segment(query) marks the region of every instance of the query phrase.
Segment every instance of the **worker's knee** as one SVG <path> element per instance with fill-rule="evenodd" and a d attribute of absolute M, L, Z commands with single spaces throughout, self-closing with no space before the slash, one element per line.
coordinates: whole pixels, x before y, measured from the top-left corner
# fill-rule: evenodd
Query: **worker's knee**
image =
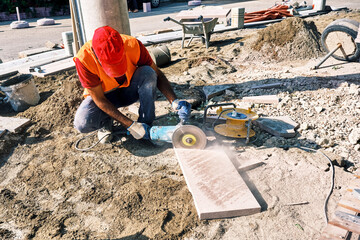
<path fill-rule="evenodd" d="M 149 82 L 157 84 L 156 83 L 157 79 L 157 75 L 155 71 L 149 66 L 140 66 L 137 71 L 140 71 L 137 73 L 147 79 L 146 80 L 145 82 Z"/>
<path fill-rule="evenodd" d="M 80 132 L 81 133 L 86 133 L 89 131 L 86 131 L 87 129 L 86 125 L 87 127 L 87 125 L 85 120 L 81 119 L 81 120 L 77 118 L 75 118 L 74 121 L 74 128 Z"/>
<path fill-rule="evenodd" d="M 80 113 L 82 113 L 82 111 L 78 111 L 75 116 L 74 121 L 74 128 L 80 132 L 81 133 L 88 133 L 92 131 L 96 130 L 89 120 L 89 119 L 84 116 L 85 115 Z"/>

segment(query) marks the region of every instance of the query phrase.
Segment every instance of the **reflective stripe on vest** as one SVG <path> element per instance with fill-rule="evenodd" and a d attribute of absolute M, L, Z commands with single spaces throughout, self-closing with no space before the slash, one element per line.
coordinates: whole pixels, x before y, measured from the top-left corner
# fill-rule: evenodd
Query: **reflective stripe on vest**
<path fill-rule="evenodd" d="M 127 59 L 127 70 L 125 74 L 126 78 L 125 82 L 121 85 L 112 77 L 108 76 L 103 69 L 100 64 L 92 50 L 92 42 L 91 40 L 85 43 L 74 58 L 76 62 L 76 58 L 92 73 L 98 76 L 100 79 L 104 93 L 109 92 L 117 88 L 128 87 L 130 84 L 131 79 L 137 67 L 137 64 L 140 57 L 140 48 L 137 39 L 133 37 L 121 34 L 124 44 L 125 51 L 125 55 Z M 86 88 L 83 94 L 86 98 L 89 94 Z"/>

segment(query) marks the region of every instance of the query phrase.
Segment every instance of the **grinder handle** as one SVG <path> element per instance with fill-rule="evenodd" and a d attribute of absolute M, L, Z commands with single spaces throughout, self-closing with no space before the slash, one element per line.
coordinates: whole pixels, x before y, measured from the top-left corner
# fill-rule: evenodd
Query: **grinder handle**
<path fill-rule="evenodd" d="M 204 111 L 204 114 L 202 128 L 205 129 L 206 127 L 206 123 L 207 113 L 208 109 L 213 107 L 228 106 L 230 105 L 234 107 L 235 109 L 236 107 L 237 106 L 233 103 L 219 103 L 221 104 L 217 104 L 207 105 Z"/>

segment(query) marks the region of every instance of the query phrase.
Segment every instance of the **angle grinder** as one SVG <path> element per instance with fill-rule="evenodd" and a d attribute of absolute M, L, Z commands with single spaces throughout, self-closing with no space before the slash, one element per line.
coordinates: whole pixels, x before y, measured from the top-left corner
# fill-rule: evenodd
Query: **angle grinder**
<path fill-rule="evenodd" d="M 155 141 L 160 141 L 165 142 L 172 143 L 175 148 L 198 149 L 205 149 L 207 142 L 207 138 L 204 132 L 198 127 L 191 125 L 185 125 L 179 124 L 174 126 L 155 126 L 151 127 L 149 131 L 150 135 L 150 140 Z M 89 147 L 84 148 L 80 148 L 79 145 L 81 141 L 97 133 L 96 131 L 76 141 L 75 148 L 80 151 L 86 151 L 91 149 L 99 143 L 101 139 L 94 144 Z M 131 135 L 127 130 L 120 130 L 110 133 L 117 135 Z"/>
<path fill-rule="evenodd" d="M 150 128 L 150 139 L 154 141 L 163 141 L 167 142 L 172 143 L 175 148 L 196 149 L 204 149 L 207 143 L 207 139 L 205 134 L 200 128 L 193 125 L 178 125 L 174 126 L 154 126 Z"/>

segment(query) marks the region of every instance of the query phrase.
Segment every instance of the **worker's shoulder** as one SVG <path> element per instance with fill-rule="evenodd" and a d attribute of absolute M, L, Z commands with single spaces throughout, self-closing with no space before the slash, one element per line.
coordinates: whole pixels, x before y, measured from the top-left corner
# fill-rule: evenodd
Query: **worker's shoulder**
<path fill-rule="evenodd" d="M 122 40 L 123 38 L 124 45 L 125 47 L 130 48 L 135 48 L 139 49 L 140 43 L 139 45 L 139 41 L 136 38 L 132 36 L 126 35 L 121 34 Z"/>

